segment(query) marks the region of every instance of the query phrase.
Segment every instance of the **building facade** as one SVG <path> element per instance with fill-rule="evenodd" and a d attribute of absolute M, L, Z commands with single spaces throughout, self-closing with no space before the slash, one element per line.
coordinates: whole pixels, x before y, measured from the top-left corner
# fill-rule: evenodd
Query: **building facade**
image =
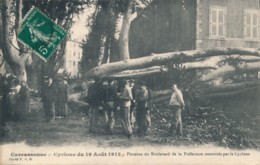
<path fill-rule="evenodd" d="M 235 47 L 256 48 L 260 48 L 260 17 L 259 0 L 197 0 L 196 29 L 196 48 L 203 48 L 201 49 L 220 47 Z"/>
<path fill-rule="evenodd" d="M 136 58 L 146 56 L 148 56 L 153 53 L 160 53 L 177 51 L 201 49 L 224 48 L 234 47 L 245 48 L 260 48 L 260 0 L 155 0 L 143 11 L 139 13 L 137 17 L 132 23 L 130 28 L 129 45 L 131 58 Z M 241 76 L 245 76 L 250 79 L 252 74 L 254 78 L 259 77 L 260 73 L 256 71 L 255 72 L 245 73 Z M 163 76 L 163 72 L 155 76 L 161 76 L 162 79 L 169 79 L 168 75 Z M 206 71 L 210 72 L 213 70 L 208 70 Z"/>
<path fill-rule="evenodd" d="M 152 53 L 158 53 L 182 50 L 207 49 L 219 47 L 235 47 L 256 48 L 260 48 L 260 15 L 259 0 L 156 0 L 131 23 L 130 40 L 129 44 L 131 57 L 135 58 L 148 55 Z"/>
<path fill-rule="evenodd" d="M 76 78 L 80 77 L 80 63 L 82 56 L 82 50 L 81 43 L 76 41 L 67 41 L 65 50 L 63 66 L 61 69 L 63 69 L 70 79 L 71 78 Z"/>

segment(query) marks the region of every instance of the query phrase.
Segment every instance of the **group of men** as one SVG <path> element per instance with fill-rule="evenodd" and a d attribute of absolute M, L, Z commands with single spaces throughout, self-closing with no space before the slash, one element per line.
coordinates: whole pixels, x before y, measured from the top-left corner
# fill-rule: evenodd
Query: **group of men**
<path fill-rule="evenodd" d="M 14 75 L 10 74 L 6 74 L 6 75 L 0 77 L 1 81 L 0 85 L 1 101 L 1 122 L 7 121 L 10 120 L 25 120 L 28 115 L 30 112 L 29 106 L 30 104 L 30 92 L 28 87 L 25 81 L 19 81 Z"/>
<path fill-rule="evenodd" d="M 6 74 L 5 76 L 0 76 L 0 80 L 1 108 L 1 122 L 11 119 L 18 120 L 25 120 L 30 112 L 30 107 L 29 109 L 30 101 L 30 91 L 25 81 L 19 81 L 14 75 L 10 74 Z M 67 104 L 68 98 L 68 85 L 66 80 L 60 79 L 55 79 L 55 82 L 50 76 L 46 82 L 45 80 L 42 86 L 41 94 L 45 116 L 47 120 L 52 120 L 56 118 L 56 116 L 63 117 L 68 116 L 68 108 Z"/>
<path fill-rule="evenodd" d="M 115 122 L 115 114 L 118 113 L 122 126 L 124 135 L 125 134 L 128 138 L 132 137 L 135 120 L 138 128 L 136 133 L 139 135 L 147 135 L 149 129 L 151 125 L 150 107 L 148 103 L 151 98 L 150 90 L 148 90 L 144 82 L 140 82 L 136 86 L 134 80 L 130 80 L 118 81 L 116 84 L 114 80 L 109 80 L 105 86 L 103 81 L 96 81 L 89 87 L 88 92 L 88 102 L 90 106 L 91 115 L 90 124 L 90 132 L 98 132 L 98 122 L 99 110 L 103 108 L 105 120 L 105 131 L 109 134 L 113 134 L 113 130 Z M 172 120 L 171 126 L 172 126 L 170 131 L 176 134 L 183 135 L 182 126 L 182 112 L 185 107 L 185 104 L 181 90 L 177 86 L 176 84 L 173 84 L 172 89 L 173 92 L 170 99 L 169 104 L 170 107 L 173 111 L 172 116 L 176 116 Z"/>
<path fill-rule="evenodd" d="M 50 77 L 49 76 L 47 81 L 44 81 L 44 83 L 42 86 L 42 90 L 41 94 L 44 112 L 45 116 L 47 121 L 51 121 L 56 119 L 57 118 L 62 118 L 68 116 L 68 104 L 67 106 L 68 98 L 68 85 L 66 80 L 60 79 L 54 79 Z"/>
<path fill-rule="evenodd" d="M 90 106 L 91 117 L 90 120 L 90 132 L 98 132 L 99 130 L 98 122 L 100 114 L 100 109 L 102 109 L 104 113 L 104 128 L 107 134 L 113 134 L 116 117 L 120 119 L 124 133 L 129 139 L 132 136 L 135 123 L 135 120 L 138 128 L 136 132 L 140 135 L 146 135 L 151 125 L 151 120 L 149 102 L 151 98 L 151 92 L 147 88 L 145 82 L 141 82 L 136 84 L 134 80 L 129 80 L 119 81 L 109 80 L 105 82 L 101 80 L 96 80 L 89 86 L 88 91 L 87 100 Z M 30 96 L 28 87 L 24 81 L 19 82 L 14 76 L 1 77 L 1 86 L 0 91 L 2 96 L 1 101 L 1 126 L 5 120 L 12 117 L 16 119 L 25 119 L 29 112 Z M 42 99 L 45 115 L 48 121 L 53 120 L 58 116 L 60 117 L 64 117 L 68 116 L 68 85 L 65 79 L 55 79 L 55 82 L 50 76 L 47 81 L 44 82 L 42 92 Z M 185 105 L 182 93 L 178 88 L 176 84 L 173 84 L 172 88 L 173 92 L 169 104 L 175 115 L 175 119 L 173 119 L 171 125 L 176 127 L 171 129 L 176 133 L 183 134 L 182 127 L 182 120 L 181 115 Z"/>
<path fill-rule="evenodd" d="M 135 85 L 134 80 L 130 80 L 118 81 L 117 84 L 113 80 L 109 80 L 106 82 L 100 81 L 96 81 L 89 87 L 88 92 L 88 102 L 90 105 L 91 114 L 90 127 L 90 132 L 98 132 L 97 124 L 99 112 L 99 108 L 101 105 L 104 111 L 105 126 L 105 130 L 108 134 L 112 134 L 115 122 L 116 113 L 118 113 L 122 126 L 125 135 L 129 138 L 131 137 L 133 133 L 134 121 L 136 121 L 138 128 L 137 133 L 144 136 L 151 125 L 150 111 L 148 106 L 149 94 L 148 90 L 144 82 Z"/>

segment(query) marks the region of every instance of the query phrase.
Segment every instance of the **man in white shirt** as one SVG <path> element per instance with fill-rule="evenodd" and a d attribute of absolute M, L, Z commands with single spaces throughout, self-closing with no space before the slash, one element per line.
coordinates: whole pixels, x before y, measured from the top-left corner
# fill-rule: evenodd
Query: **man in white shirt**
<path fill-rule="evenodd" d="M 184 110 L 185 105 L 182 93 L 178 88 L 176 84 L 173 84 L 172 88 L 173 92 L 172 96 L 171 97 L 169 105 L 171 106 L 171 107 L 175 112 L 175 129 L 174 134 L 176 134 L 178 129 L 178 125 L 179 127 L 179 132 L 181 136 L 183 134 L 182 127 L 182 119 L 181 115 L 183 108 Z"/>
<path fill-rule="evenodd" d="M 121 104 L 121 122 L 126 134 L 128 138 L 130 138 L 132 134 L 132 128 L 130 120 L 130 111 L 131 101 L 133 98 L 131 89 L 128 81 L 124 81 L 124 87 L 121 95 L 119 96 Z"/>

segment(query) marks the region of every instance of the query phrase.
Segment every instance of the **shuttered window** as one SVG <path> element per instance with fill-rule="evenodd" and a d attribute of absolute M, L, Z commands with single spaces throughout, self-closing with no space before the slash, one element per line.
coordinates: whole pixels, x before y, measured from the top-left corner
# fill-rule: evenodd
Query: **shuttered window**
<path fill-rule="evenodd" d="M 209 37 L 226 37 L 226 9 L 222 7 L 210 7 L 209 16 Z"/>
<path fill-rule="evenodd" d="M 253 40 L 259 39 L 260 35 L 259 37 L 259 11 L 257 10 L 244 10 L 244 38 L 247 39 L 255 39 Z"/>

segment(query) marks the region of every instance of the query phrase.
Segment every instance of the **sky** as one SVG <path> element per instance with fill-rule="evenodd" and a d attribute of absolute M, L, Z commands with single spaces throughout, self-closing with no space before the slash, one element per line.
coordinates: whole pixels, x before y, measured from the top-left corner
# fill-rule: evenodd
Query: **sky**
<path fill-rule="evenodd" d="M 92 6 L 93 7 L 89 7 L 84 10 L 83 13 L 79 14 L 79 16 L 75 16 L 74 19 L 75 23 L 72 25 L 71 32 L 71 39 L 74 40 L 79 41 L 79 42 L 84 39 L 85 39 L 86 36 L 89 32 L 89 28 L 86 27 L 86 24 L 88 17 L 92 15 L 95 10 L 96 9 Z"/>

